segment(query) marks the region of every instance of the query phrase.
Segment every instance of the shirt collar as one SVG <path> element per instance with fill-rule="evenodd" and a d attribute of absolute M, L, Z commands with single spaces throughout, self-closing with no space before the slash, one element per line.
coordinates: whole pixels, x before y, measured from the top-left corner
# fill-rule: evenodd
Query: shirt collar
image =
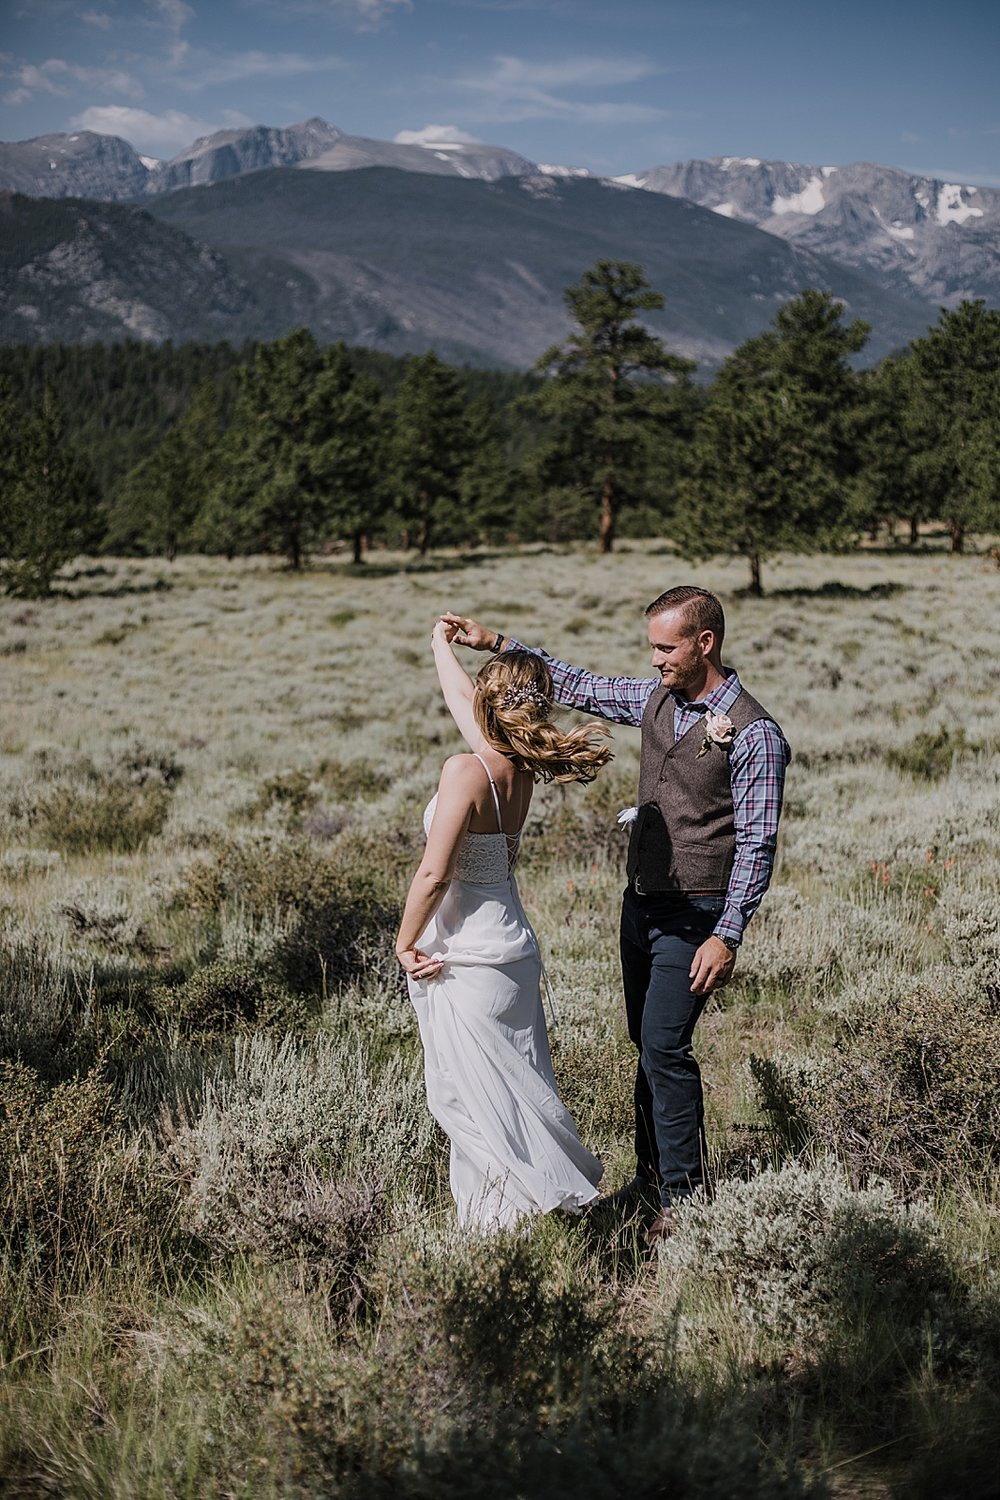
<path fill-rule="evenodd" d="M 719 714 L 728 712 L 742 691 L 742 686 L 736 672 L 730 669 L 722 682 L 701 700 L 691 701 L 672 692 L 676 707 L 700 714 L 707 712 Z"/>

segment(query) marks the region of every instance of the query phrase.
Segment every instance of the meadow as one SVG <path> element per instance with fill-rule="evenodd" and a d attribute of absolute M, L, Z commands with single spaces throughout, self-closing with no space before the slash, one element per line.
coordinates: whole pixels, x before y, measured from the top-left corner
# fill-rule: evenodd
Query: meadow
<path fill-rule="evenodd" d="M 0 1497 L 136 1497 L 600 1497 L 773 1500 L 830 1494 L 912 1500 L 995 1496 L 1000 1465 L 1000 668 L 995 639 L 1000 576 L 991 557 L 885 550 L 774 561 L 763 600 L 744 595 L 741 565 L 716 561 L 696 573 L 726 604 L 729 661 L 782 724 L 794 748 L 774 884 L 748 933 L 732 984 L 712 999 L 699 1028 L 715 1188 L 651 1262 L 637 1223 L 604 1206 L 580 1221 L 553 1217 L 484 1243 L 454 1230 L 443 1141 L 425 1109 L 417 1031 L 391 950 L 400 901 L 421 848 L 421 813 L 458 738 L 437 693 L 428 640 L 437 613 L 452 608 L 594 669 L 647 675 L 643 605 L 693 572 L 658 543 L 630 544 L 606 558 L 584 548 L 319 561 L 298 577 L 265 560 L 106 561 L 78 567 L 45 602 L 0 601 L 0 1363 Z M 632 1053 L 620 1004 L 615 932 L 626 848 L 615 814 L 634 800 L 639 734 L 616 729 L 614 762 L 590 788 L 538 788 L 518 876 L 556 994 L 555 1063 L 564 1096 L 614 1189 L 630 1175 Z"/>

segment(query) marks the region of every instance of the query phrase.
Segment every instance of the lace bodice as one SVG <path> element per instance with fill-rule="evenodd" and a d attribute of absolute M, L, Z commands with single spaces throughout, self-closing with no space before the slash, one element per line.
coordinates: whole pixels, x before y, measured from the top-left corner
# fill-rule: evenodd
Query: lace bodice
<path fill-rule="evenodd" d="M 516 865 L 520 844 L 520 832 L 511 835 L 499 830 L 495 833 L 467 832 L 460 845 L 453 878 L 471 884 L 496 884 L 506 881 Z M 496 785 L 483 758 L 477 755 L 489 776 L 499 828 L 501 821 L 499 801 Z M 424 825 L 425 835 L 429 832 L 437 800 L 436 792 L 424 811 Z"/>

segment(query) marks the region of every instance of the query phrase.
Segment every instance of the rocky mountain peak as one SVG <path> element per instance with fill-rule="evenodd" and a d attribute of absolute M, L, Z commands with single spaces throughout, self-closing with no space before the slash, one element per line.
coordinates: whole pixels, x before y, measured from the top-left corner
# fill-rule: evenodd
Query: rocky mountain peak
<path fill-rule="evenodd" d="M 970 294 L 970 288 L 991 301 L 1000 301 L 1000 190 L 945 181 L 870 162 L 839 166 L 766 161 L 751 157 L 723 157 L 659 166 L 618 180 L 630 186 L 686 199 L 856 267 L 877 270 L 892 286 L 907 283 L 922 296 L 951 306 Z"/>

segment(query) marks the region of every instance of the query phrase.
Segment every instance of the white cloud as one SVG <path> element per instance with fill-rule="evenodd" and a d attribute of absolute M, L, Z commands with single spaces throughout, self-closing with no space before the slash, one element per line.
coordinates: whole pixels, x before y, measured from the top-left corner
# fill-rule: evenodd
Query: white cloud
<path fill-rule="evenodd" d="M 401 130 L 393 138 L 394 142 L 400 144 L 431 145 L 443 142 L 462 144 L 481 144 L 478 138 L 452 125 L 427 124 L 419 130 Z"/>
<path fill-rule="evenodd" d="M 69 62 L 60 58 L 50 58 L 40 64 L 22 64 L 6 71 L 6 76 L 14 80 L 16 87 L 4 95 L 4 102 L 11 104 L 21 103 L 41 92 L 59 96 L 68 94 L 71 83 L 75 83 L 110 94 L 122 94 L 129 98 L 140 99 L 144 93 L 141 83 L 130 74 L 120 69 L 89 67 Z"/>
<path fill-rule="evenodd" d="M 182 29 L 196 16 L 194 10 L 182 0 L 147 0 L 148 6 L 167 30 L 170 40 L 168 55 L 170 63 L 174 66 L 180 65 L 185 59 L 189 50 L 189 45 L 181 36 Z"/>
<path fill-rule="evenodd" d="M 80 19 L 84 22 L 106 31 L 111 29 L 112 20 L 111 16 L 107 13 L 94 10 L 80 12 Z"/>
<path fill-rule="evenodd" d="M 74 129 L 121 136 L 143 153 L 163 157 L 172 156 L 199 137 L 212 134 L 223 128 L 240 128 L 254 124 L 249 118 L 236 111 L 224 111 L 221 120 L 210 121 L 196 118 L 176 110 L 168 110 L 160 114 L 125 106 L 92 106 L 72 118 L 71 125 Z"/>
<path fill-rule="evenodd" d="M 413 9 L 412 0 L 332 0 L 332 8 L 353 18 L 362 29 L 373 29 L 379 26 L 397 9 L 409 10 Z"/>
<path fill-rule="evenodd" d="M 336 54 L 324 54 L 309 56 L 297 53 L 271 53 L 257 50 L 220 56 L 201 65 L 194 63 L 192 72 L 186 77 L 177 79 L 178 86 L 190 91 L 259 76 L 278 78 L 327 71 L 345 66 L 344 60 Z"/>
<path fill-rule="evenodd" d="M 511 123 L 537 118 L 563 118 L 580 122 L 609 124 L 642 123 L 662 120 L 669 112 L 653 105 L 605 100 L 594 97 L 596 91 L 635 83 L 664 71 L 659 66 L 639 59 L 577 56 L 540 64 L 512 56 L 497 56 L 490 72 L 457 80 L 460 87 L 476 96 L 472 117 Z M 585 90 L 585 97 L 572 97 L 576 90 Z"/>

